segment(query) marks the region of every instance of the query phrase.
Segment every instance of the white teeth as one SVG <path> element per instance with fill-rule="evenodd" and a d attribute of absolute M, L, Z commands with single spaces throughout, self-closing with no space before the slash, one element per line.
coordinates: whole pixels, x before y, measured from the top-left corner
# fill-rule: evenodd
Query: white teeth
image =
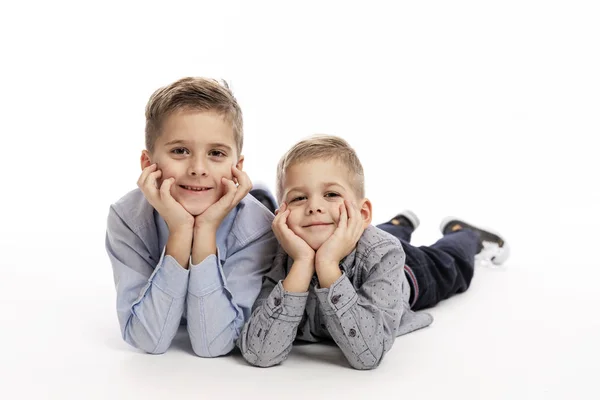
<path fill-rule="evenodd" d="M 209 189 L 207 188 L 195 188 L 188 186 L 182 185 L 182 187 L 188 190 L 197 191 L 204 191 Z"/>

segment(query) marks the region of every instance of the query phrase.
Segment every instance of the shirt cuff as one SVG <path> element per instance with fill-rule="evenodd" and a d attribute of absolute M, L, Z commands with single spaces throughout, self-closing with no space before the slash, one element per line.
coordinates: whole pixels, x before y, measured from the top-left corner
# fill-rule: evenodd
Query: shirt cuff
<path fill-rule="evenodd" d="M 319 303 L 324 314 L 328 315 L 335 314 L 341 315 L 354 305 L 358 298 L 356 290 L 344 272 L 329 288 L 319 288 L 315 290 Z"/>
<path fill-rule="evenodd" d="M 190 270 L 190 280 L 188 289 L 191 294 L 197 297 L 202 297 L 219 289 L 224 287 L 225 281 L 219 261 L 218 255 L 211 254 L 198 264 L 194 265 L 190 262 L 189 268 Z"/>
<path fill-rule="evenodd" d="M 273 289 L 264 304 L 267 310 L 268 316 L 292 322 L 300 321 L 304 313 L 308 296 L 308 292 L 300 293 L 285 292 L 281 279 Z"/>
<path fill-rule="evenodd" d="M 189 271 L 181 266 L 171 255 L 165 255 L 165 248 L 152 276 L 150 277 L 150 281 L 162 291 L 174 298 L 183 298 L 186 294 L 188 285 Z"/>

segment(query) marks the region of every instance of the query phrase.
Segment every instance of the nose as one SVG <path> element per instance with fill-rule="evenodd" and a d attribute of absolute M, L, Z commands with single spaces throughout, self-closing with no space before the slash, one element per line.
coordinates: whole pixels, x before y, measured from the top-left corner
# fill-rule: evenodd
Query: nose
<path fill-rule="evenodd" d="M 201 157 L 191 157 L 190 160 L 188 168 L 188 174 L 195 177 L 198 176 L 206 176 L 207 174 L 207 169 L 205 160 Z"/>
<path fill-rule="evenodd" d="M 308 215 L 312 215 L 316 213 L 319 214 L 323 213 L 324 208 L 323 207 L 319 200 L 314 198 L 308 202 L 307 207 L 307 213 Z"/>

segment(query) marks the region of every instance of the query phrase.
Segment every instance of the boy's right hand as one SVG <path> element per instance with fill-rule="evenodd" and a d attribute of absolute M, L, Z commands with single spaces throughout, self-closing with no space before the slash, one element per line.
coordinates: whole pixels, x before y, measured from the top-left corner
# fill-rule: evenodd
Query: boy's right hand
<path fill-rule="evenodd" d="M 293 232 L 287 225 L 287 218 L 290 213 L 286 203 L 282 203 L 280 207 L 276 212 L 276 215 L 273 221 L 272 226 L 273 231 L 280 244 L 285 251 L 295 262 L 300 261 L 305 261 L 310 263 L 314 263 L 315 255 L 315 251 L 300 237 Z"/>
<path fill-rule="evenodd" d="M 158 180 L 162 175 L 162 171 L 158 169 L 156 164 L 153 164 L 144 168 L 137 184 L 148 201 L 164 219 L 171 233 L 184 229 L 193 230 L 194 222 L 194 217 L 184 209 L 182 205 L 173 198 L 170 192 L 171 187 L 175 180 L 174 178 L 165 179 L 158 188 Z"/>

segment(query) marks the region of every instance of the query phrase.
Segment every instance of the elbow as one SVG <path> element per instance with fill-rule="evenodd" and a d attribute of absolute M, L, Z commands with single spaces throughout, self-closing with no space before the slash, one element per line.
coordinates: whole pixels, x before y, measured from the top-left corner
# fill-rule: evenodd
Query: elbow
<path fill-rule="evenodd" d="M 272 367 L 281 364 L 277 360 L 269 357 L 266 357 L 249 352 L 242 352 L 243 358 L 250 364 L 257 367 L 266 368 Z"/>
<path fill-rule="evenodd" d="M 125 332 L 123 336 L 124 341 L 130 345 L 148 354 L 152 354 L 157 355 L 166 353 L 167 348 L 163 346 L 158 346 L 160 344 L 146 338 L 136 338 L 132 335 Z"/>
<path fill-rule="evenodd" d="M 379 364 L 379 362 L 371 363 L 363 363 L 359 361 L 360 362 L 350 362 L 352 368 L 359 370 L 371 370 L 376 368 Z"/>
<path fill-rule="evenodd" d="M 166 349 L 161 349 L 156 348 L 149 350 L 145 349 L 143 350 L 147 352 L 145 353 L 156 355 L 164 354 L 166 351 Z"/>
<path fill-rule="evenodd" d="M 359 355 L 354 357 L 348 357 L 348 361 L 352 368 L 359 370 L 370 370 L 374 369 L 378 367 L 383 357 L 383 354 L 375 354 L 368 350 Z"/>
<path fill-rule="evenodd" d="M 232 351 L 235 345 L 234 343 L 220 344 L 213 343 L 213 344 L 200 343 L 197 341 L 192 341 L 192 349 L 195 355 L 199 357 L 206 358 L 213 358 L 227 355 Z"/>

